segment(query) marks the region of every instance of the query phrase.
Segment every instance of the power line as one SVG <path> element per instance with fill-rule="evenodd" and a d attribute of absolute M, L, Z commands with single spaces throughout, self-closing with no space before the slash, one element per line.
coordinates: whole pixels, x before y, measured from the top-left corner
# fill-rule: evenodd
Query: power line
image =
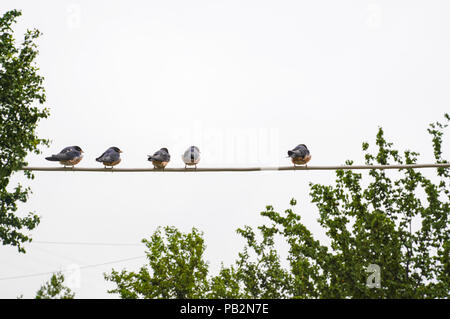
<path fill-rule="evenodd" d="M 33 277 L 47 275 L 53 274 L 60 271 L 61 270 L 57 270 L 49 272 L 44 272 L 31 274 L 15 276 L 7 277 L 0 278 L 0 281 L 18 279 Z M 123 259 L 108 262 L 97 264 L 93 264 L 89 265 L 81 266 L 78 268 L 83 269 L 97 267 L 105 265 L 123 262 L 142 258 L 147 257 L 145 256 L 136 256 L 138 257 L 134 257 Z"/>
<path fill-rule="evenodd" d="M 148 256 L 144 255 L 146 256 L 140 256 L 123 259 L 114 261 L 97 264 L 92 265 L 80 266 L 80 269 L 83 269 L 95 267 L 112 264 L 118 263 L 126 261 L 138 259 L 142 258 L 146 258 Z"/>
<path fill-rule="evenodd" d="M 72 257 L 70 257 L 53 252 L 46 249 L 44 249 L 41 247 L 35 247 L 32 249 L 35 249 L 44 253 L 52 256 L 57 258 L 69 260 L 78 264 L 83 264 L 80 261 Z"/>
<path fill-rule="evenodd" d="M 60 245 L 76 245 L 97 246 L 141 246 L 144 244 L 130 243 L 115 243 L 95 242 L 67 242 L 47 241 L 32 241 L 31 244 L 39 244 Z"/>
<path fill-rule="evenodd" d="M 415 164 L 393 165 L 349 165 L 327 166 L 291 166 L 257 167 L 205 168 L 165 168 L 164 170 L 151 168 L 105 168 L 67 167 L 24 167 L 20 170 L 33 171 L 54 171 L 101 172 L 168 172 L 187 172 L 191 173 L 202 172 L 240 172 L 263 171 L 285 171 L 324 170 L 336 170 L 340 169 L 345 170 L 354 170 L 377 169 L 383 170 L 390 169 L 407 169 L 430 168 L 446 168 L 450 167 L 450 163 L 436 163 L 432 164 Z"/>

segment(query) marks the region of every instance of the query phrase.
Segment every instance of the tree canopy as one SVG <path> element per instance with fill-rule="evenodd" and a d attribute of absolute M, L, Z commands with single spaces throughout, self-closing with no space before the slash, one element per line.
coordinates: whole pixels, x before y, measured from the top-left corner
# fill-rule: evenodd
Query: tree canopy
<path fill-rule="evenodd" d="M 149 240 L 142 239 L 148 250 L 146 253 L 149 261 L 149 265 L 144 265 L 137 273 L 124 271 L 119 272 L 114 270 L 110 275 L 105 275 L 105 279 L 117 283 L 117 287 L 109 292 L 119 294 L 121 298 L 202 298 L 206 292 L 208 287 L 207 278 L 208 269 L 207 264 L 203 259 L 203 255 L 205 248 L 204 241 L 201 234 L 197 229 L 193 228 L 191 232 L 187 234 L 182 233 L 174 227 L 164 227 L 164 235 L 160 226 L 154 233 Z"/>
<path fill-rule="evenodd" d="M 71 289 L 65 286 L 64 283 L 65 278 L 62 272 L 57 272 L 51 275 L 50 280 L 43 284 L 37 292 L 35 299 L 74 299 L 75 295 L 71 290 Z"/>
<path fill-rule="evenodd" d="M 27 30 L 20 45 L 17 44 L 13 34 L 12 25 L 21 14 L 21 11 L 13 10 L 5 13 L 0 19 L 0 243 L 17 247 L 20 253 L 26 252 L 22 244 L 31 240 L 26 231 L 34 229 L 39 223 L 40 219 L 34 212 L 22 217 L 17 214 L 17 202 L 26 202 L 31 190 L 19 184 L 15 186 L 10 185 L 10 179 L 13 173 L 27 165 L 25 158 L 29 152 L 40 154 L 39 145 L 48 145 L 48 140 L 38 138 L 36 131 L 37 125 L 40 119 L 48 117 L 49 113 L 47 109 L 38 106 L 46 101 L 45 92 L 43 85 L 43 77 L 39 75 L 35 61 L 38 51 L 35 41 L 41 34 L 38 30 Z M 33 173 L 25 171 L 26 177 L 32 179 Z"/>

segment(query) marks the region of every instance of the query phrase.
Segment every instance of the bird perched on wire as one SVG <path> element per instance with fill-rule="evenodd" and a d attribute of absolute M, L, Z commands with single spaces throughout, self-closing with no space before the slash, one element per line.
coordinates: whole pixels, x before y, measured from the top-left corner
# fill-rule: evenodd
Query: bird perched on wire
<path fill-rule="evenodd" d="M 190 166 L 195 165 L 195 170 L 197 167 L 198 162 L 199 164 L 200 158 L 200 153 L 199 148 L 195 146 L 191 146 L 186 150 L 182 156 L 183 161 L 185 164 L 185 169 L 188 164 Z"/>
<path fill-rule="evenodd" d="M 110 166 L 111 168 L 121 162 L 120 153 L 122 153 L 122 151 L 117 147 L 109 147 L 103 154 L 97 158 L 96 157 L 96 161 L 103 163 L 104 167 Z"/>
<path fill-rule="evenodd" d="M 59 161 L 64 167 L 68 166 L 72 166 L 72 168 L 82 160 L 84 151 L 78 146 L 68 146 L 70 147 L 66 147 L 57 154 L 55 154 L 49 157 L 44 158 L 50 161 Z"/>
<path fill-rule="evenodd" d="M 288 157 L 290 157 L 295 169 L 295 165 L 301 165 L 305 164 L 305 165 L 310 161 L 311 157 L 310 152 L 306 146 L 305 144 L 300 144 L 297 146 L 292 150 L 288 150 Z"/>
<path fill-rule="evenodd" d="M 167 148 L 162 148 L 156 152 L 152 155 L 148 155 L 148 161 L 151 161 L 154 166 L 154 168 L 163 169 L 164 169 L 170 160 L 170 155 Z"/>

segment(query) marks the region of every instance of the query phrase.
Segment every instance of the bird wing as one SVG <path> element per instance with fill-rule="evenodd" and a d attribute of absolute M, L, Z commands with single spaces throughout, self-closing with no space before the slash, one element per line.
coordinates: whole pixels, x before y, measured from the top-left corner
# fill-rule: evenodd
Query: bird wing
<path fill-rule="evenodd" d="M 103 162 L 103 160 L 108 154 L 108 150 L 106 151 L 101 155 L 97 158 L 96 157 L 96 161 L 101 162 Z"/>
<path fill-rule="evenodd" d="M 151 156 L 149 156 L 149 160 L 154 161 L 156 161 L 165 162 L 170 160 L 170 155 L 167 153 L 161 150 L 160 150 L 156 152 Z"/>
<path fill-rule="evenodd" d="M 80 152 L 73 149 L 69 149 L 69 150 L 64 149 L 63 151 L 57 154 L 52 155 L 51 157 L 47 157 L 46 159 L 52 161 L 61 161 L 72 160 L 80 156 L 81 154 Z"/>
<path fill-rule="evenodd" d="M 120 154 L 111 149 L 106 150 L 101 156 L 96 159 L 96 161 L 101 162 L 105 162 L 109 163 L 117 161 L 120 157 Z"/>
<path fill-rule="evenodd" d="M 294 158 L 299 157 L 304 157 L 310 154 L 309 150 L 307 149 L 305 145 L 301 144 L 297 146 L 293 149 L 294 150 L 288 152 L 288 154 L 289 156 Z"/>
<path fill-rule="evenodd" d="M 74 150 L 73 146 L 68 146 L 70 147 L 66 147 L 59 152 L 61 153 L 66 153 L 71 151 Z"/>
<path fill-rule="evenodd" d="M 182 159 L 184 163 L 190 163 L 190 151 L 188 150 L 186 150 L 182 156 Z"/>
<path fill-rule="evenodd" d="M 192 153 L 190 148 L 184 152 L 183 157 L 183 162 L 186 163 L 191 163 L 192 161 L 192 156 L 191 152 Z"/>

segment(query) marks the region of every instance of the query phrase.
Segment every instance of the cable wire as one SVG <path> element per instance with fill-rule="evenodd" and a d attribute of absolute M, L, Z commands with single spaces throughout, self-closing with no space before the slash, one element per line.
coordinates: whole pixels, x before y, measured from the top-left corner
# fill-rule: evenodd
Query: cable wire
<path fill-rule="evenodd" d="M 33 277 L 46 275 L 53 274 L 60 271 L 61 270 L 57 270 L 49 272 L 44 272 L 31 274 L 15 276 L 7 277 L 0 278 L 0 281 L 18 279 Z M 148 256 L 136 256 L 138 257 L 134 257 L 123 259 L 107 262 L 98 264 L 94 264 L 82 266 L 78 267 L 81 269 L 91 268 L 105 265 L 123 262 L 147 257 Z"/>
<path fill-rule="evenodd" d="M 353 170 L 376 169 L 384 170 L 387 169 L 407 169 L 430 168 L 446 168 L 450 167 L 450 163 L 434 163 L 432 164 L 414 164 L 392 165 L 348 165 L 326 166 L 293 166 L 257 167 L 205 168 L 167 168 L 163 169 L 145 168 L 98 168 L 76 167 L 24 167 L 20 170 L 29 171 L 53 171 L 94 172 L 165 172 L 188 172 L 192 173 L 197 172 L 240 172 L 263 171 L 285 171 L 324 170 Z"/>
<path fill-rule="evenodd" d="M 47 241 L 36 241 L 32 240 L 31 244 L 40 244 L 61 245 L 76 245 L 97 246 L 141 246 L 144 244 L 130 243 L 115 243 L 95 242 L 67 242 Z"/>

